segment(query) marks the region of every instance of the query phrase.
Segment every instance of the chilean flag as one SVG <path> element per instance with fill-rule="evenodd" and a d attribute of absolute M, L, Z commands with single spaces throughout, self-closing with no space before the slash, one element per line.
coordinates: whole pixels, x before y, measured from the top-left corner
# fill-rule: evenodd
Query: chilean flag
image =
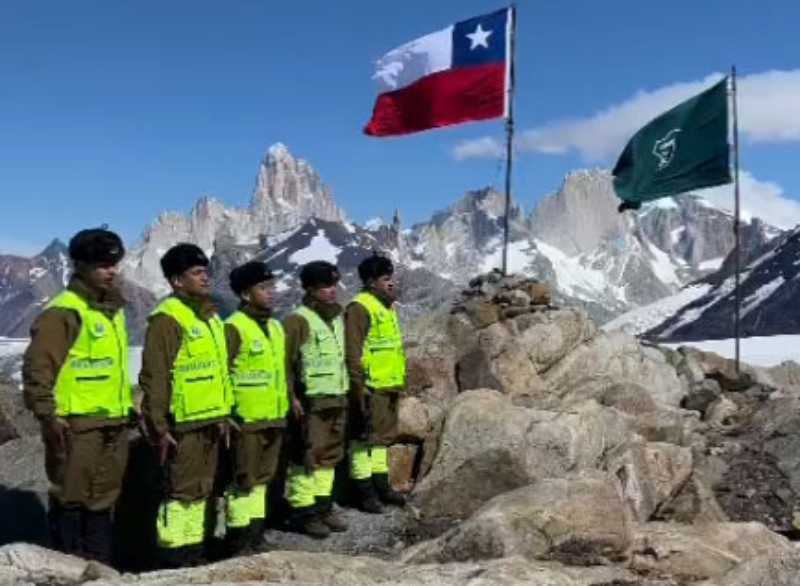
<path fill-rule="evenodd" d="M 373 136 L 390 136 L 407 134 L 444 126 L 499 117 L 506 114 L 510 71 L 512 24 L 512 9 L 504 9 L 458 23 L 440 31 L 425 36 L 392 50 L 377 62 L 374 77 L 380 87 L 372 117 L 364 129 L 365 134 Z"/>

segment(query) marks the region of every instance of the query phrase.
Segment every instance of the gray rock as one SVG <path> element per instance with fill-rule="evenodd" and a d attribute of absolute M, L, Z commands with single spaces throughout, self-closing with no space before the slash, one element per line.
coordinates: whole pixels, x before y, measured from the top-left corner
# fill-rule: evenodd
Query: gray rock
<path fill-rule="evenodd" d="M 749 558 L 726 573 L 718 579 L 718 583 L 727 586 L 797 586 L 800 573 L 800 551 L 792 554 L 782 553 Z"/>
<path fill-rule="evenodd" d="M 46 512 L 48 484 L 45 473 L 42 440 L 38 437 L 29 436 L 9 441 L 0 447 L 0 504 L 0 545 L 17 541 L 26 541 L 40 543 L 47 543 L 48 533 Z"/>
<path fill-rule="evenodd" d="M 609 465 L 621 482 L 624 499 L 636 520 L 640 522 L 648 521 L 677 494 L 692 474 L 692 454 L 690 449 L 666 443 L 647 443 L 641 442 L 635 444 L 620 457 Z"/>
<path fill-rule="evenodd" d="M 772 555 L 792 555 L 794 548 L 788 540 L 757 523 L 722 523 L 702 525 L 683 525 L 663 523 L 649 523 L 638 528 L 634 540 L 631 566 L 634 570 L 656 572 L 686 580 L 695 580 L 720 577 L 739 564 L 747 560 Z"/>
<path fill-rule="evenodd" d="M 493 391 L 479 390 L 460 394 L 447 414 L 438 452 L 431 470 L 414 491 L 414 502 L 425 516 L 466 518 L 492 497 L 543 478 L 558 478 L 579 470 L 601 468 L 617 450 L 621 452 L 633 441 L 629 423 L 623 414 L 590 402 L 569 411 L 544 411 L 515 406 L 509 398 Z"/>
<path fill-rule="evenodd" d="M 482 507 L 467 521 L 435 540 L 416 545 L 402 559 L 414 563 L 464 561 L 520 555 L 529 559 L 550 559 L 573 565 L 599 565 L 624 559 L 631 540 L 631 531 L 627 520 L 619 487 L 613 476 L 599 472 L 587 473 L 579 477 L 559 479 L 545 479 L 528 486 L 497 496 Z"/>

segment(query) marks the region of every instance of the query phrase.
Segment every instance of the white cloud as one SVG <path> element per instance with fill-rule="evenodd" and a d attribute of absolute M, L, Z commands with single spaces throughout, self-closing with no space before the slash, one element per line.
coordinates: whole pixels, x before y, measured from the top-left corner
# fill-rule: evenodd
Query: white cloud
<path fill-rule="evenodd" d="M 651 91 L 640 91 L 627 100 L 586 117 L 560 120 L 520 132 L 516 147 L 519 151 L 554 155 L 575 152 L 587 161 L 613 162 L 631 136 L 644 124 L 659 114 L 709 87 L 723 75 L 717 73 L 700 80 L 674 84 Z M 744 140 L 754 143 L 775 143 L 800 141 L 800 110 L 797 106 L 800 101 L 800 70 L 782 71 L 772 70 L 739 78 L 740 131 Z M 460 143 L 454 148 L 454 156 L 459 159 L 474 158 L 496 158 L 503 150 L 502 140 L 490 136 Z"/>
<path fill-rule="evenodd" d="M 755 216 L 774 226 L 783 229 L 793 228 L 800 223 L 800 202 L 788 198 L 781 186 L 773 182 L 757 180 L 750 172 L 740 172 L 740 188 L 742 212 L 742 218 Z M 696 192 L 717 207 L 734 212 L 734 190 L 733 185 L 725 185 Z"/>

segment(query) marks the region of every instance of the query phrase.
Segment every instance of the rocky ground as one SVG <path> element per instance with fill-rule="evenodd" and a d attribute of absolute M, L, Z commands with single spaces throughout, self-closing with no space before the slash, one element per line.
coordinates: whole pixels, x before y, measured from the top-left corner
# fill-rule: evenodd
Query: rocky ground
<path fill-rule="evenodd" d="M 273 527 L 265 536 L 273 551 L 257 556 L 222 561 L 194 569 L 123 574 L 20 541 L 43 543 L 45 499 L 40 447 L 33 424 L 21 408 L 16 387 L 5 387 L 0 399 L 0 544 L 0 584 L 312 584 L 345 586 L 367 584 L 493 584 L 555 586 L 797 586 L 800 574 L 800 553 L 793 542 L 795 501 L 800 490 L 800 367 L 789 363 L 769 370 L 746 366 L 738 373 L 733 362 L 685 347 L 677 351 L 646 345 L 623 333 L 601 333 L 581 309 L 552 307 L 540 283 L 492 274 L 474 280 L 450 308 L 428 316 L 413 326 L 409 343 L 410 389 L 401 406 L 401 443 L 390 451 L 393 484 L 412 492 L 411 506 L 376 518 L 345 509 L 352 530 L 319 543 Z M 138 440 L 119 514 L 127 529 L 119 538 L 126 551 L 138 550 L 141 558 L 124 560 L 130 569 L 152 557 L 151 515 L 155 502 L 142 502 L 141 493 L 156 495 L 158 476 L 148 447 Z"/>

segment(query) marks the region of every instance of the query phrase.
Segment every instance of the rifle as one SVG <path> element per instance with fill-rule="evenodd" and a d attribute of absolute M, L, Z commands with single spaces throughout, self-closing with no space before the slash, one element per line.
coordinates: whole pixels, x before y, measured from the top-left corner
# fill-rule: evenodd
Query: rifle
<path fill-rule="evenodd" d="M 371 393 L 369 390 L 365 390 L 364 395 L 361 397 L 360 404 L 363 421 L 363 428 L 364 442 L 370 457 L 371 457 L 371 437 L 372 433 L 371 412 Z"/>
<path fill-rule="evenodd" d="M 168 526 L 168 508 L 167 504 L 172 493 L 172 471 L 175 455 L 175 450 L 173 446 L 169 446 L 167 450 L 166 457 L 163 463 L 160 463 L 161 473 L 161 482 L 160 491 L 162 496 L 161 500 L 163 507 L 163 520 L 164 526 Z M 160 459 L 160 451 L 158 456 Z"/>

